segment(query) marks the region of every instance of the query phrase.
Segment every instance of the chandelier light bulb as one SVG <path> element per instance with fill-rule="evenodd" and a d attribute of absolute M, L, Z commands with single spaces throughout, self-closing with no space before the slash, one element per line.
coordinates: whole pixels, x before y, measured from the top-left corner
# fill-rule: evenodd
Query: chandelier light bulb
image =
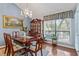
<path fill-rule="evenodd" d="M 32 11 L 31 11 L 27 8 L 28 9 L 23 9 L 25 10 L 21 11 L 21 15 L 24 15 L 26 18 L 27 16 L 32 17 Z"/>
<path fill-rule="evenodd" d="M 21 15 L 23 15 L 23 11 L 21 11 Z"/>

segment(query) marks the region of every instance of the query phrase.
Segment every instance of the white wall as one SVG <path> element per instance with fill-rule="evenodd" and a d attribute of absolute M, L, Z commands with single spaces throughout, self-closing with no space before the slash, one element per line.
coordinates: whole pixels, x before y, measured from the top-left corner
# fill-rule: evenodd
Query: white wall
<path fill-rule="evenodd" d="M 74 35 L 75 31 L 75 19 L 73 17 L 71 20 L 71 26 L 70 33 L 70 37 L 71 47 L 75 48 L 75 33 Z"/>
<path fill-rule="evenodd" d="M 30 23 L 32 19 L 27 16 L 28 17 L 25 17 L 23 25 L 25 27 L 27 27 L 27 31 L 29 31 L 30 29 Z M 27 32 L 27 33 L 28 33 L 29 32 Z"/>
<path fill-rule="evenodd" d="M 20 8 L 19 9 L 17 5 L 10 3 L 12 4 L 8 3 L 3 3 L 5 4 L 0 4 L 0 45 L 3 45 L 4 43 L 3 33 L 6 32 L 10 33 L 11 35 L 12 33 L 12 31 L 20 31 L 18 28 L 12 29 L 11 28 L 5 29 L 1 26 L 3 26 L 3 20 L 2 16 L 4 15 L 11 16 L 20 17 L 21 16 L 20 13 L 21 9 Z M 29 30 L 30 27 L 30 24 L 31 18 L 27 17 L 25 17 L 24 20 L 24 26 L 27 26 Z"/>
<path fill-rule="evenodd" d="M 75 16 L 75 47 L 78 52 L 79 50 L 79 4 L 78 4 L 76 9 Z"/>
<path fill-rule="evenodd" d="M 0 4 L 0 45 L 3 45 L 4 43 L 3 32 L 7 32 L 11 34 L 13 30 L 14 31 L 18 31 L 20 30 L 16 28 L 14 29 L 7 28 L 9 29 L 5 29 L 1 26 L 3 26 L 3 20 L 2 16 L 5 15 L 18 17 L 20 16 L 20 9 L 14 4 L 4 3 L 6 4 Z"/>

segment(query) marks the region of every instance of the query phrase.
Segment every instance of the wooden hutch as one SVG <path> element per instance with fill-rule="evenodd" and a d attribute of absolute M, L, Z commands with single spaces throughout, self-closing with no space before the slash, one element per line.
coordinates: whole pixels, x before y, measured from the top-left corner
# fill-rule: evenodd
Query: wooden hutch
<path fill-rule="evenodd" d="M 42 35 L 43 32 L 42 27 L 43 21 L 40 19 L 34 19 L 31 21 L 30 30 L 33 30 L 33 32 L 37 32 L 38 33 L 43 37 L 43 33 Z"/>

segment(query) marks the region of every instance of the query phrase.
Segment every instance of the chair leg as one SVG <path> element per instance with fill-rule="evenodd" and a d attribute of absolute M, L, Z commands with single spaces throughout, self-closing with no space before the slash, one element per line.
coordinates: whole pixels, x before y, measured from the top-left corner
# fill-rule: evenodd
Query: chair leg
<path fill-rule="evenodd" d="M 42 49 L 41 50 L 41 56 L 43 56 Z"/>
<path fill-rule="evenodd" d="M 13 57 L 15 53 L 12 53 L 12 55 Z"/>
<path fill-rule="evenodd" d="M 13 57 L 14 56 L 16 52 L 15 53 L 12 49 L 11 51 Z"/>
<path fill-rule="evenodd" d="M 7 49 L 7 52 L 6 50 L 7 53 L 7 57 L 9 54 L 9 49 Z"/>
<path fill-rule="evenodd" d="M 25 51 L 26 56 L 28 56 L 28 52 L 26 53 Z"/>
<path fill-rule="evenodd" d="M 7 45 L 5 48 L 4 55 L 7 51 Z"/>
<path fill-rule="evenodd" d="M 9 51 L 7 51 L 7 56 L 9 56 Z"/>
<path fill-rule="evenodd" d="M 33 55 L 32 51 L 29 51 L 31 55 L 32 57 Z"/>
<path fill-rule="evenodd" d="M 11 49 L 10 51 L 9 47 L 7 51 L 7 56 L 10 56 Z"/>
<path fill-rule="evenodd" d="M 37 52 L 35 52 L 35 56 L 37 56 Z"/>

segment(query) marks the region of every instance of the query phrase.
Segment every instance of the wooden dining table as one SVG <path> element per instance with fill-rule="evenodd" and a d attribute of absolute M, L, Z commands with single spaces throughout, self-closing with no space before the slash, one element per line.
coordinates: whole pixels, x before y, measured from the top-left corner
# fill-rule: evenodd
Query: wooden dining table
<path fill-rule="evenodd" d="M 38 39 L 36 37 L 30 36 L 21 36 L 16 38 L 14 37 L 13 36 L 13 40 L 16 44 L 21 45 L 23 46 L 21 47 L 25 47 L 26 51 L 24 54 L 29 54 L 26 52 L 30 52 L 33 57 L 33 53 L 32 55 L 33 51 L 29 48 L 31 48 L 31 46 L 35 46 L 35 41 L 39 44 L 43 45 L 42 44 L 44 43 L 43 40 L 39 40 L 40 38 L 39 36 Z M 39 47 L 39 49 L 40 49 L 40 48 Z M 41 49 L 42 51 L 42 48 Z"/>
<path fill-rule="evenodd" d="M 31 41 L 32 42 L 37 40 L 33 39 L 35 38 L 31 36 L 22 36 L 15 38 L 14 36 L 13 38 L 13 42 L 16 43 L 16 44 L 26 48 L 26 50 L 27 48 L 29 52 L 30 50 L 30 45 L 32 45 Z M 27 53 L 27 51 L 24 53 L 23 54 Z M 32 52 L 31 54 L 33 55 Z"/>
<path fill-rule="evenodd" d="M 13 37 L 13 41 L 15 41 L 23 45 L 30 45 L 32 41 L 35 41 L 34 37 L 30 36 L 21 36 L 19 37 L 15 38 L 17 37 Z"/>

